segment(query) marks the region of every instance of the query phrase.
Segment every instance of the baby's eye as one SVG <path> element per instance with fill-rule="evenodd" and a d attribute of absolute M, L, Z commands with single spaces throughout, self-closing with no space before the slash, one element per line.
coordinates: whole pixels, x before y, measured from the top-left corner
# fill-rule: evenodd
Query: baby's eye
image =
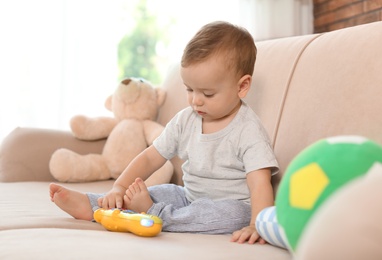
<path fill-rule="evenodd" d="M 189 92 L 193 92 L 193 90 L 189 88 L 186 88 L 186 91 Z"/>
<path fill-rule="evenodd" d="M 204 96 L 208 98 L 210 98 L 214 96 L 214 94 L 208 94 L 204 93 Z"/>

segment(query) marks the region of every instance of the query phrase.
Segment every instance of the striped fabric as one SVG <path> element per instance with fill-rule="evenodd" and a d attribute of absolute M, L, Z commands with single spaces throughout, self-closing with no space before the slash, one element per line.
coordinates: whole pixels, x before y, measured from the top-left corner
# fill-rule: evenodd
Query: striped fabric
<path fill-rule="evenodd" d="M 275 205 L 264 209 L 259 213 L 256 219 L 256 228 L 260 236 L 270 244 L 279 247 L 283 248 L 288 249 L 286 237 L 282 228 L 278 223 L 276 215 L 276 210 Z"/>

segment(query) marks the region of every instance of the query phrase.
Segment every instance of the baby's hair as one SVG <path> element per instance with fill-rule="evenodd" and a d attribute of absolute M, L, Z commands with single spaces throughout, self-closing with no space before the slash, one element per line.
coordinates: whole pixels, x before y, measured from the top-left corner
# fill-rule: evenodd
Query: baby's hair
<path fill-rule="evenodd" d="M 234 69 L 238 76 L 251 75 L 253 74 L 257 51 L 254 41 L 250 33 L 244 28 L 222 21 L 217 21 L 204 25 L 189 42 L 185 48 L 181 61 L 181 66 L 185 68 L 185 67 L 202 62 L 215 55 L 224 55 L 226 63 L 228 69 Z"/>

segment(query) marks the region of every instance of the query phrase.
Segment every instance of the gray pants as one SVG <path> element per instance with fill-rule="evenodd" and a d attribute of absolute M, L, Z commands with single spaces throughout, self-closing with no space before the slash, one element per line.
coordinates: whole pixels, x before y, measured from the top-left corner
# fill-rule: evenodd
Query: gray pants
<path fill-rule="evenodd" d="M 173 184 L 164 184 L 155 186 L 148 188 L 152 199 L 154 203 L 147 213 L 153 215 L 160 217 L 163 221 L 162 230 L 170 232 L 186 232 L 212 234 L 220 234 L 231 233 L 244 227 L 249 225 L 251 217 L 251 207 L 249 204 L 236 200 L 231 199 L 214 201 L 207 198 L 201 198 L 191 202 L 186 199 L 184 188 Z M 97 199 L 105 194 L 101 194 L 87 193 L 93 210 L 97 210 L 98 206 Z"/>

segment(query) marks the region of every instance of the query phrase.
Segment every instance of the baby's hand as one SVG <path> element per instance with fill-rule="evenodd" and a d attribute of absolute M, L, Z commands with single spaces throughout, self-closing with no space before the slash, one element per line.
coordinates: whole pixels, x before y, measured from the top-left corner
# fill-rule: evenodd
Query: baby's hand
<path fill-rule="evenodd" d="M 119 208 L 123 208 L 124 201 L 124 197 L 126 190 L 126 189 L 121 186 L 113 186 L 113 187 L 105 196 L 98 199 L 98 203 L 99 207 L 106 209 Z"/>
<path fill-rule="evenodd" d="M 262 238 L 260 237 L 254 225 L 253 225 L 242 228 L 241 230 L 235 231 L 232 235 L 231 242 L 245 243 L 244 242 L 248 241 L 249 244 L 254 244 L 255 242 L 259 242 L 260 244 L 264 244 L 267 242 Z"/>

